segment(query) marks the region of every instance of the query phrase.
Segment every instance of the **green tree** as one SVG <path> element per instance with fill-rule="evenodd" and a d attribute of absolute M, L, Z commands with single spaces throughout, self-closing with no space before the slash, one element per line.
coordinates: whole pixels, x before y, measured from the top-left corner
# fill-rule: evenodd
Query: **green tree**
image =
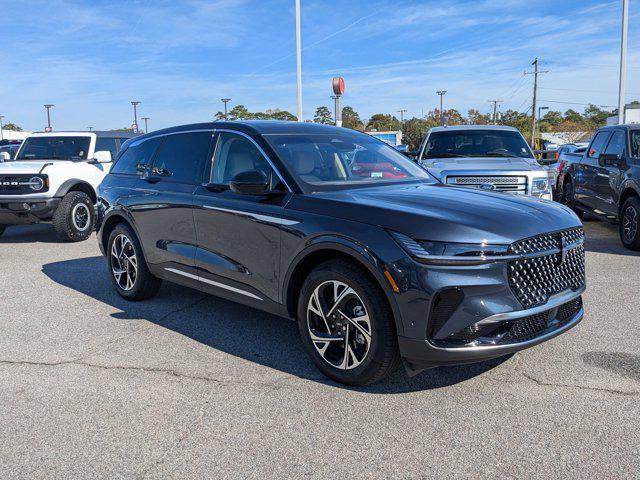
<path fill-rule="evenodd" d="M 578 112 L 572 109 L 568 109 L 564 114 L 564 120 L 567 121 L 578 123 L 580 123 L 584 121 L 584 117 Z"/>
<path fill-rule="evenodd" d="M 349 106 L 345 106 L 342 111 L 342 117 L 343 127 L 361 131 L 365 130 L 364 129 L 364 124 L 359 115 L 353 108 Z"/>
<path fill-rule="evenodd" d="M 230 120 L 250 120 L 255 118 L 253 114 L 243 105 L 237 105 L 227 113 Z"/>
<path fill-rule="evenodd" d="M 611 116 L 612 112 L 604 110 L 595 105 L 591 104 L 584 109 L 584 117 L 588 119 L 596 128 L 606 125 L 607 117 Z"/>
<path fill-rule="evenodd" d="M 335 123 L 330 111 L 328 107 L 324 106 L 319 106 L 316 110 L 313 121 L 317 123 L 332 125 Z"/>
<path fill-rule="evenodd" d="M 432 119 L 420 119 L 415 117 L 405 121 L 402 127 L 403 139 L 403 143 L 409 145 L 409 150 L 413 151 L 418 150 L 428 130 L 433 127 L 438 126 L 438 122 Z"/>
<path fill-rule="evenodd" d="M 224 112 L 220 111 L 218 111 L 214 116 L 214 120 L 217 121 L 223 121 L 225 120 L 225 116 Z"/>
<path fill-rule="evenodd" d="M 491 123 L 491 116 L 488 114 L 484 114 L 480 113 L 478 109 L 469 109 L 465 123 L 473 125 L 486 125 Z"/>
<path fill-rule="evenodd" d="M 14 123 L 8 122 L 10 123 L 3 124 L 2 129 L 5 130 L 11 131 L 15 131 L 19 132 L 24 130 L 19 126 Z"/>
<path fill-rule="evenodd" d="M 267 114 L 270 115 L 270 118 L 276 120 L 293 121 L 297 121 L 297 117 L 291 113 L 285 110 L 281 110 L 278 109 L 274 110 L 267 110 Z"/>
<path fill-rule="evenodd" d="M 401 130 L 401 123 L 396 117 L 389 114 L 374 114 L 369 120 L 366 127 L 369 131 L 373 130 L 380 131 L 394 131 Z"/>
<path fill-rule="evenodd" d="M 133 133 L 133 129 L 130 127 L 123 127 L 125 128 L 113 129 L 110 131 L 119 132 L 126 132 Z"/>

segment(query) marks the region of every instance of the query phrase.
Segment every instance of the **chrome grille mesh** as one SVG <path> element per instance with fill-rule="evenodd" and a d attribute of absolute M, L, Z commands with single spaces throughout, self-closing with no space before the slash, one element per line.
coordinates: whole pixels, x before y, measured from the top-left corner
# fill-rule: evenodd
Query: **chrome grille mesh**
<path fill-rule="evenodd" d="M 525 308 L 531 308 L 546 303 L 550 296 L 569 289 L 576 290 L 585 285 L 584 250 L 584 233 L 582 227 L 569 230 L 530 238 L 514 243 L 510 248 L 510 252 L 514 254 L 534 255 L 542 252 L 551 251 L 556 252 L 545 255 L 524 258 L 509 262 L 508 269 L 509 284 L 514 294 Z M 562 252 L 562 244 L 571 247 Z"/>
<path fill-rule="evenodd" d="M 496 185 L 514 185 L 527 182 L 525 177 L 492 176 L 469 176 L 465 177 L 459 176 L 461 177 L 453 177 L 453 183 L 460 185 L 474 185 L 486 183 L 490 183 Z M 525 179 L 522 183 L 519 178 Z"/>

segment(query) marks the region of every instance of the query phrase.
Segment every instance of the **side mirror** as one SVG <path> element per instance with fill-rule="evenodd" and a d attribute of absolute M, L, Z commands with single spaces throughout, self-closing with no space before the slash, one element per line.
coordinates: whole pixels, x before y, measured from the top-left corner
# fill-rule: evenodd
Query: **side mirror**
<path fill-rule="evenodd" d="M 269 185 L 269 181 L 266 175 L 262 171 L 256 170 L 249 170 L 235 175 L 229 184 L 230 190 L 237 194 L 250 195 L 263 195 L 268 193 Z"/>
<path fill-rule="evenodd" d="M 621 156 L 617 154 L 606 154 L 602 153 L 599 157 L 598 161 L 599 165 L 603 167 L 610 166 L 618 166 L 622 163 Z"/>
<path fill-rule="evenodd" d="M 112 162 L 112 158 L 111 153 L 110 151 L 96 151 L 94 154 L 94 159 L 95 163 L 110 163 Z"/>
<path fill-rule="evenodd" d="M 0 152 L 0 162 L 5 162 L 11 160 L 11 158 L 10 153 L 2 151 L 4 152 Z"/>

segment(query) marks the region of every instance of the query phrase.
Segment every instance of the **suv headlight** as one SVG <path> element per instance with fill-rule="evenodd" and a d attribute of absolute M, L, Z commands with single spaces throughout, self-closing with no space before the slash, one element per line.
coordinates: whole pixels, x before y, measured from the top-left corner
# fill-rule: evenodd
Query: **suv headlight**
<path fill-rule="evenodd" d="M 490 245 L 486 243 L 475 244 L 457 243 L 438 242 L 415 240 L 403 234 L 396 232 L 390 232 L 393 237 L 399 244 L 411 257 L 420 262 L 424 263 L 446 265 L 475 265 L 497 261 L 503 261 L 508 259 L 508 245 Z"/>
<path fill-rule="evenodd" d="M 32 177 L 29 181 L 29 185 L 31 189 L 35 191 L 39 191 L 42 190 L 45 186 L 45 181 L 40 177 Z"/>
<path fill-rule="evenodd" d="M 537 177 L 532 179 L 532 196 L 537 196 L 539 197 L 551 193 L 550 181 L 548 177 Z"/>

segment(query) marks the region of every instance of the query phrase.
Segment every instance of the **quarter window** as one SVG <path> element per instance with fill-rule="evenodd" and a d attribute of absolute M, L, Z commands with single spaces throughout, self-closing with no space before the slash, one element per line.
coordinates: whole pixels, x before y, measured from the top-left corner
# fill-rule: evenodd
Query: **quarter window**
<path fill-rule="evenodd" d="M 636 158 L 640 158 L 640 130 L 633 130 L 631 133 L 631 155 Z"/>
<path fill-rule="evenodd" d="M 607 131 L 602 131 L 597 134 L 594 139 L 589 149 L 588 156 L 591 158 L 599 158 L 600 154 L 603 153 L 606 143 L 606 142 L 609 137 L 610 133 Z"/>
<path fill-rule="evenodd" d="M 211 183 L 224 185 L 228 185 L 231 180 L 238 174 L 250 170 L 257 170 L 261 171 L 270 179 L 272 170 L 268 162 L 257 147 L 248 139 L 243 136 L 237 134 L 226 132 L 222 132 L 219 137 L 213 161 L 213 168 L 211 178 Z"/>
<path fill-rule="evenodd" d="M 146 172 L 151 162 L 154 153 L 157 147 L 160 142 L 160 138 L 151 138 L 151 139 L 129 146 L 121 155 L 115 164 L 112 168 L 111 173 L 121 174 L 140 175 Z"/>
<path fill-rule="evenodd" d="M 154 161 L 153 173 L 158 175 L 165 176 L 177 182 L 192 183 L 201 183 L 203 179 L 203 170 L 208 158 L 212 140 L 212 132 L 195 132 L 166 136 Z"/>

